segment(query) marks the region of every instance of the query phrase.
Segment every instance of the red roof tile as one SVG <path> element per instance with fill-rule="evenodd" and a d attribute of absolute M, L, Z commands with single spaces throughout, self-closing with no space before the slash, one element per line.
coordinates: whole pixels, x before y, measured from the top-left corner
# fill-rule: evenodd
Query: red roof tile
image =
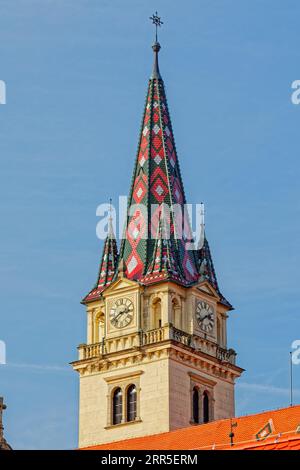
<path fill-rule="evenodd" d="M 210 423 L 184 428 L 169 432 L 119 441 L 89 447 L 82 450 L 206 450 L 219 450 L 223 449 L 234 450 L 300 450 L 300 433 L 297 433 L 297 428 L 300 424 L 300 405 L 290 407 L 232 419 L 232 423 L 238 423 L 233 429 L 234 435 L 234 444 L 231 448 L 229 435 L 231 430 L 231 420 L 227 419 L 216 421 Z M 262 435 L 265 429 L 269 433 L 265 438 L 257 437 L 257 434 Z"/>

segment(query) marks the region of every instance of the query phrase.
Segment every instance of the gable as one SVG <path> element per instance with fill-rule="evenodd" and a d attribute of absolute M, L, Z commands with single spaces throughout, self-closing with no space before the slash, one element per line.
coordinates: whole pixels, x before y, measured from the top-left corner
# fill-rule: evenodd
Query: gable
<path fill-rule="evenodd" d="M 218 300 L 220 300 L 220 297 L 217 292 L 208 281 L 206 281 L 199 283 L 196 287 L 197 291 L 204 293 L 213 297 L 217 299 Z"/>
<path fill-rule="evenodd" d="M 123 291 L 134 290 L 140 288 L 140 284 L 138 282 L 130 280 L 124 277 L 122 277 L 113 282 L 103 293 L 103 297 L 109 296 L 115 294 L 116 292 Z"/>

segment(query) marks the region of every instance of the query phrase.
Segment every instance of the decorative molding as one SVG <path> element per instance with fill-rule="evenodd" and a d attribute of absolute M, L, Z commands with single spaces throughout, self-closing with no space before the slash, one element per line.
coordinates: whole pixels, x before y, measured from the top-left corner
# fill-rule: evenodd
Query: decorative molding
<path fill-rule="evenodd" d="M 122 374 L 117 376 L 107 377 L 103 377 L 104 380 L 108 383 L 116 382 L 117 381 L 121 381 L 125 379 L 128 379 L 140 376 L 141 375 L 145 372 L 141 370 L 139 370 L 137 371 L 126 374 Z"/>
<path fill-rule="evenodd" d="M 120 427 L 133 425 L 142 422 L 142 419 L 140 418 L 135 419 L 137 420 L 132 421 L 124 422 L 117 424 L 105 426 L 104 429 L 108 430 L 118 428 Z"/>
<path fill-rule="evenodd" d="M 193 372 L 188 372 L 188 376 L 189 375 L 191 379 L 204 385 L 206 385 L 210 387 L 214 387 L 217 383 L 218 382 L 209 379 L 205 377 L 199 375 Z"/>

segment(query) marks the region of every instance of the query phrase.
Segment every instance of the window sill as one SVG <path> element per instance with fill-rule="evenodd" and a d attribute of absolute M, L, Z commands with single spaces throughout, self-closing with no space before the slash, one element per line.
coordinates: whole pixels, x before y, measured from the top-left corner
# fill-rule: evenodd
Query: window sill
<path fill-rule="evenodd" d="M 138 418 L 133 421 L 123 422 L 119 424 L 115 424 L 106 426 L 104 429 L 109 430 L 109 429 L 118 428 L 120 427 L 133 425 L 139 423 L 140 423 L 143 421 L 139 418 Z"/>

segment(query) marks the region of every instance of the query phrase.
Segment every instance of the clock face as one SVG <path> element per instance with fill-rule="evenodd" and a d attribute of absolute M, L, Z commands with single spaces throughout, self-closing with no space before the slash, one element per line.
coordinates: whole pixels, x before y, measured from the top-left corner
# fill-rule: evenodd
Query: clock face
<path fill-rule="evenodd" d="M 110 315 L 110 321 L 113 326 L 117 328 L 122 328 L 128 326 L 131 322 L 133 318 L 133 304 L 131 300 L 127 298 L 119 298 L 115 302 L 111 308 Z"/>
<path fill-rule="evenodd" d="M 206 332 L 211 332 L 214 326 L 215 316 L 213 307 L 204 301 L 199 301 L 196 308 L 196 317 L 199 325 L 202 330 Z"/>

